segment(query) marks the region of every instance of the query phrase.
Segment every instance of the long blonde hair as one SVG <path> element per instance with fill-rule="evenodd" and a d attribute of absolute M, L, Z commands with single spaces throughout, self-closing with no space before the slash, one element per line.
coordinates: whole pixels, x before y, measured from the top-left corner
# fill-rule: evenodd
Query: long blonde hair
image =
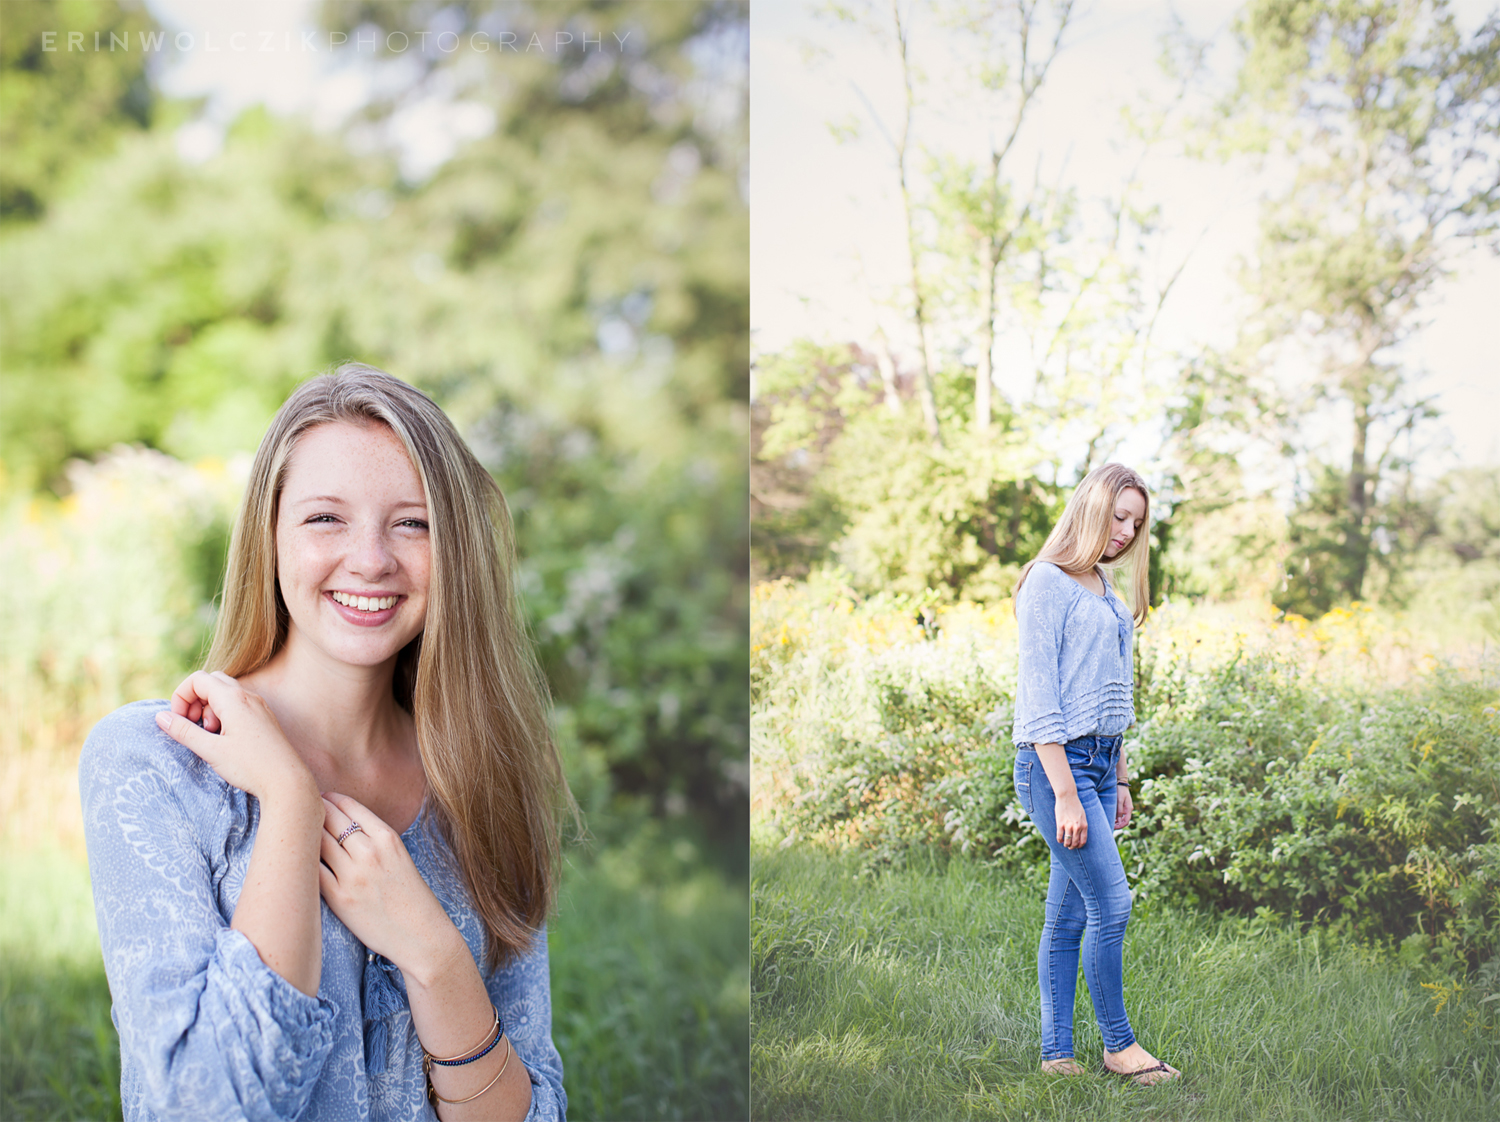
<path fill-rule="evenodd" d="M 1142 476 L 1126 466 L 1110 463 L 1091 471 L 1075 490 L 1037 556 L 1022 568 L 1016 588 L 1017 595 L 1031 568 L 1039 561 L 1049 562 L 1076 576 L 1089 572 L 1099 565 L 1114 575 L 1128 564 L 1130 568 L 1125 594 L 1137 626 L 1144 622 L 1150 604 L 1149 564 L 1150 495 Z M 1113 516 L 1120 493 L 1129 488 L 1139 491 L 1146 505 L 1141 527 L 1127 546 L 1106 563 L 1102 558 L 1110 540 Z"/>
<path fill-rule="evenodd" d="M 231 539 L 221 608 L 206 666 L 237 677 L 263 666 L 285 643 L 290 618 L 277 583 L 276 522 L 289 459 L 301 434 L 330 422 L 385 425 L 401 440 L 421 480 L 430 513 L 431 575 L 424 631 L 398 654 L 393 686 L 396 701 L 413 714 L 433 812 L 488 932 L 487 958 L 492 968 L 527 950 L 555 901 L 559 847 L 558 810 L 572 804 L 549 726 L 547 689 L 519 613 L 513 582 L 515 559 L 512 523 L 503 496 L 441 409 L 420 391 L 373 367 L 352 363 L 300 385 L 278 412 L 259 447 Z"/>

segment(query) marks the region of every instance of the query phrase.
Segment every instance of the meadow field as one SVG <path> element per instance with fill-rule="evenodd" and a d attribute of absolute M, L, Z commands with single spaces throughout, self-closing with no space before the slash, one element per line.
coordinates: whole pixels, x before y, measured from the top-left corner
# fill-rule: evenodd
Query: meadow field
<path fill-rule="evenodd" d="M 902 869 L 867 874 L 857 857 L 761 844 L 754 850 L 752 1116 L 758 1119 L 1246 1120 L 1450 1119 L 1494 1118 L 1500 1106 L 1500 1046 L 1494 1034 L 1495 1009 L 1421 988 L 1401 963 L 1318 928 L 1198 914 L 1164 906 L 1137 909 L 1127 939 L 1125 990 L 1133 1026 L 1143 1044 L 1185 1072 L 1182 1081 L 1158 1088 L 1138 1088 L 1099 1073 L 1101 1042 L 1082 983 L 1075 1012 L 1077 1054 L 1091 1074 L 1064 1079 L 1038 1071 L 1036 936 L 1042 920 L 1041 897 L 1006 874 L 969 860 L 924 853 Z"/>
<path fill-rule="evenodd" d="M 764 582 L 753 597 L 752 1112 L 755 1118 L 891 1118 L 1476 1119 L 1500 1113 L 1500 674 L 1488 643 L 1425 631 L 1411 618 L 1357 604 L 1310 621 L 1253 603 L 1168 605 L 1153 612 L 1136 643 L 1137 724 L 1126 737 L 1138 789 L 1136 821 L 1118 837 L 1136 901 L 1126 952 L 1126 1001 L 1141 1042 L 1186 1073 L 1180 1083 L 1147 1091 L 1097 1075 L 1102 1045 L 1081 983 L 1075 1019 L 1079 1057 L 1094 1074 L 1068 1080 L 1039 1073 L 1036 953 L 1046 872 L 1045 849 L 1011 790 L 1009 741 L 1015 634 L 1008 601 L 928 608 L 893 597 L 859 597 L 827 571 L 805 582 Z"/>

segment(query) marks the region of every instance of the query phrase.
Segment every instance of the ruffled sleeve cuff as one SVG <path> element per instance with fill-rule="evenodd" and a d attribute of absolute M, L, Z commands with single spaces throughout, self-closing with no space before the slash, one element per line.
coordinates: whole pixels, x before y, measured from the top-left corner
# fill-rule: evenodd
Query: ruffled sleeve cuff
<path fill-rule="evenodd" d="M 1064 744 L 1068 741 L 1067 729 L 1063 716 L 1059 711 L 1040 715 L 1024 722 L 1017 722 L 1014 728 L 1014 743 L 1019 744 L 1044 744 L 1053 743 Z"/>
<path fill-rule="evenodd" d="M 214 1013 L 225 1021 L 226 1035 L 250 1046 L 230 1049 L 224 1057 L 243 1104 L 259 1098 L 258 1087 L 276 1116 L 297 1117 L 305 1106 L 334 1044 L 333 1024 L 339 1012 L 335 1003 L 322 996 L 308 996 L 265 964 L 248 938 L 241 932 L 227 926 L 218 932 L 205 995 L 217 995 L 219 1007 Z"/>

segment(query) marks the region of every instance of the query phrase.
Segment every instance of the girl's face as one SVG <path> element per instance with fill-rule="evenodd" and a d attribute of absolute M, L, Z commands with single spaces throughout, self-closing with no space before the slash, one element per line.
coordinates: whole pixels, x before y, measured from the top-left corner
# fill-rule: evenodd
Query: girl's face
<path fill-rule="evenodd" d="M 1104 558 L 1113 559 L 1126 548 L 1141 529 L 1146 513 L 1146 498 L 1135 488 L 1125 488 L 1117 497 L 1113 514 L 1109 541 L 1104 550 Z"/>
<path fill-rule="evenodd" d="M 309 645 L 327 659 L 352 666 L 373 667 L 390 661 L 423 630 L 430 573 L 429 515 L 420 479 L 399 439 L 386 425 L 337 422 L 316 426 L 302 434 L 290 458 L 279 506 L 276 534 L 279 587 L 291 617 L 286 647 L 293 652 Z"/>

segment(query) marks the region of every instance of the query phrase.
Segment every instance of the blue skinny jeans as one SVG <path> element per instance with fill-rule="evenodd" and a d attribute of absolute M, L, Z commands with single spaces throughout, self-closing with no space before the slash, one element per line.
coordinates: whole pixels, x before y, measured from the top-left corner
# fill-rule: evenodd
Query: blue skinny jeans
<path fill-rule="evenodd" d="M 1051 851 L 1049 884 L 1038 954 L 1038 973 L 1041 1001 L 1042 1060 L 1073 1058 L 1073 1011 L 1080 958 L 1106 1051 L 1119 1052 L 1135 1041 L 1123 1002 L 1123 942 L 1133 902 L 1112 830 L 1117 802 L 1117 764 L 1123 737 L 1087 736 L 1068 742 L 1064 747 L 1087 822 L 1087 844 L 1070 850 L 1057 841 L 1055 794 L 1034 746 L 1019 747 L 1013 779 L 1020 803 L 1040 831 Z"/>

